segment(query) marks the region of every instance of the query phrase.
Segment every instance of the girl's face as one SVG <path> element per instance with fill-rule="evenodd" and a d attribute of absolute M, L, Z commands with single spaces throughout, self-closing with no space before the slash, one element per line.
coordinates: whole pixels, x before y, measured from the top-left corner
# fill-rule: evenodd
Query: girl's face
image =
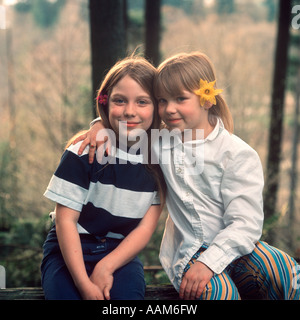
<path fill-rule="evenodd" d="M 148 130 L 153 122 L 154 105 L 150 96 L 138 83 L 129 76 L 124 76 L 113 88 L 109 100 L 109 121 L 111 126 L 117 135 L 127 135 L 134 129 L 139 129 Z M 119 132 L 119 124 L 121 124 L 125 131 Z M 128 141 L 129 146 L 135 143 L 135 141 Z"/>
<path fill-rule="evenodd" d="M 187 90 L 183 90 L 182 94 L 175 96 L 171 96 L 167 94 L 162 96 L 158 100 L 159 110 L 159 114 L 162 119 L 170 130 L 177 128 L 182 132 L 186 129 L 193 129 L 193 137 L 195 137 L 196 129 L 204 129 L 204 136 L 206 136 L 211 132 L 212 128 L 208 120 L 208 110 L 212 105 L 207 101 L 203 108 L 200 105 L 199 97 L 195 94 Z"/>

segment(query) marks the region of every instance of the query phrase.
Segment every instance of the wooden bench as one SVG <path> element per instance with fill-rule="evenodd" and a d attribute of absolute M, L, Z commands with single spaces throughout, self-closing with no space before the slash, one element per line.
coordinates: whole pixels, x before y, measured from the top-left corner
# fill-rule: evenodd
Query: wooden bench
<path fill-rule="evenodd" d="M 1 285 L 5 288 L 5 269 L 0 265 L 0 300 L 44 300 L 44 294 L 42 288 L 38 287 L 28 287 L 12 288 L 1 289 Z M 179 298 L 178 294 L 174 288 L 171 284 L 162 284 L 158 285 L 147 285 L 146 290 L 145 296 L 145 300 L 178 300 Z M 164 269 L 160 266 L 145 266 L 144 271 L 153 275 L 158 272 Z"/>
<path fill-rule="evenodd" d="M 31 287 L 33 288 L 27 287 L 29 288 L 14 288 L 0 289 L 0 300 L 44 300 L 44 294 L 42 288 L 36 287 Z M 178 294 L 174 288 L 171 284 L 165 284 L 161 285 L 147 285 L 146 289 L 145 300 L 179 300 Z"/>
<path fill-rule="evenodd" d="M 0 300 L 44 300 L 44 294 L 42 288 L 38 287 L 24 287 L 20 288 L 14 288 L 0 289 Z M 145 300 L 179 300 L 179 296 L 177 292 L 171 284 L 160 284 L 158 285 L 147 285 L 146 290 L 145 296 Z M 153 266 L 149 267 L 145 267 L 145 272 L 156 272 L 162 270 L 162 266 Z M 300 259 L 296 258 L 296 262 L 300 263 Z"/>

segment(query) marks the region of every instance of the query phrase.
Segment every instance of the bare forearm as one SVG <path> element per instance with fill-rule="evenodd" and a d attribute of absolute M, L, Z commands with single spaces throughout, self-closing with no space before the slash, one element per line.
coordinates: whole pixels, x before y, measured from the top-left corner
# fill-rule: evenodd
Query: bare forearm
<path fill-rule="evenodd" d="M 72 221 L 67 220 L 63 219 L 59 219 L 56 223 L 56 230 L 59 243 L 62 254 L 69 271 L 77 287 L 79 287 L 89 280 L 85 267 L 83 257 L 81 244 L 79 235 L 76 227 L 76 223 Z M 62 207 L 61 210 L 65 210 Z"/>
<path fill-rule="evenodd" d="M 138 227 L 124 239 L 116 249 L 111 252 L 111 253 L 101 260 L 101 263 L 106 265 L 106 268 L 112 273 L 123 266 L 130 262 L 134 258 L 138 255 L 139 252 L 143 250 L 149 241 L 153 233 L 143 227 Z"/>
<path fill-rule="evenodd" d="M 111 273 L 123 266 L 129 262 L 146 246 L 150 239 L 157 225 L 158 220 L 161 212 L 161 208 L 157 206 L 152 206 L 136 229 L 135 229 L 121 242 L 119 246 L 108 255 L 99 262 L 106 267 Z"/>

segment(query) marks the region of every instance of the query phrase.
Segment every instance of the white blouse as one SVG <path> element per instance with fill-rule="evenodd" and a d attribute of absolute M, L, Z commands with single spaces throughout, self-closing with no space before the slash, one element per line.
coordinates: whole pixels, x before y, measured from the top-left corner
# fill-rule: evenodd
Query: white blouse
<path fill-rule="evenodd" d="M 160 260 L 171 281 L 177 290 L 179 289 L 184 268 L 191 258 L 204 243 L 208 248 L 198 259 L 216 273 L 220 273 L 234 260 L 253 251 L 256 242 L 260 239 L 263 223 L 263 205 L 262 194 L 264 182 L 262 166 L 258 154 L 247 144 L 235 135 L 229 133 L 224 127 L 222 122 L 219 118 L 217 124 L 207 138 L 182 143 L 181 136 L 177 134 L 172 143 L 162 143 L 157 139 L 153 146 L 153 151 L 156 157 L 165 160 L 159 162 L 165 177 L 168 189 L 167 196 L 167 207 L 169 212 L 160 252 Z M 187 154 L 193 154 L 203 158 L 196 161 L 200 169 L 192 175 L 187 164 Z M 194 152 L 198 148 L 201 153 Z"/>

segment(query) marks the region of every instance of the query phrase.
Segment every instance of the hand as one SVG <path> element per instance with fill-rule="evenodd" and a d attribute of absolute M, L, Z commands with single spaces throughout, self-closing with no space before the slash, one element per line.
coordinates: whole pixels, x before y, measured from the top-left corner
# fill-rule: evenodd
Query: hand
<path fill-rule="evenodd" d="M 109 272 L 105 266 L 100 261 L 95 267 L 92 274 L 91 273 L 90 279 L 100 290 L 102 294 L 106 300 L 110 300 L 110 291 L 112 287 L 113 283 L 113 276 L 112 272 Z"/>
<path fill-rule="evenodd" d="M 210 280 L 213 276 L 214 272 L 204 264 L 200 262 L 196 261 L 185 274 L 182 280 L 179 292 L 180 299 L 190 300 L 199 299 L 205 287 Z"/>
<path fill-rule="evenodd" d="M 99 287 L 89 280 L 89 281 L 77 287 L 81 295 L 84 300 L 104 300 L 104 296 L 102 292 Z"/>
<path fill-rule="evenodd" d="M 97 141 L 97 135 L 98 131 L 104 128 L 101 122 L 97 121 L 87 132 L 83 134 L 78 136 L 73 142 L 73 144 L 75 144 L 83 140 L 83 141 L 78 151 L 78 154 L 81 155 L 86 147 L 90 144 L 89 155 L 89 164 L 93 163 L 94 159 L 94 156 L 97 148 L 105 142 L 103 141 Z"/>

